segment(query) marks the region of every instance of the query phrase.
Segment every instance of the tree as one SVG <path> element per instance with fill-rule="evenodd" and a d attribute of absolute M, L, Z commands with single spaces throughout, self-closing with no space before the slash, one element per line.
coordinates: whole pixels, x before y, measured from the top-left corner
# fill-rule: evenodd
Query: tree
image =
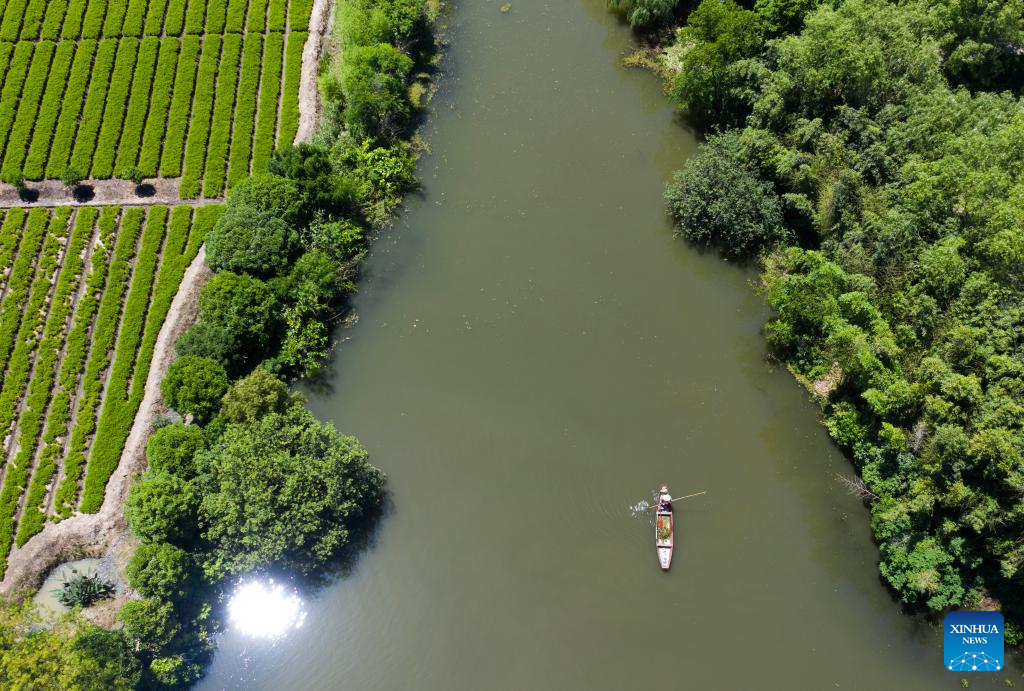
<path fill-rule="evenodd" d="M 146 456 L 149 468 L 156 472 L 164 472 L 188 481 L 196 475 L 195 455 L 206 446 L 202 432 L 197 426 L 175 423 L 157 430 L 150 438 L 147 444 Z"/>
<path fill-rule="evenodd" d="M 258 367 L 250 374 L 232 385 L 224 397 L 219 416 L 225 424 L 249 424 L 271 413 L 283 413 L 302 399 L 298 394 L 291 394 L 284 383 L 264 368 Z"/>
<path fill-rule="evenodd" d="M 347 48 L 340 72 L 340 82 L 345 100 L 344 120 L 348 129 L 357 139 L 378 138 L 389 141 L 398 135 L 407 125 L 411 109 L 407 94 L 407 85 L 414 66 L 413 61 L 388 43 Z"/>
<path fill-rule="evenodd" d="M 666 192 L 668 204 L 680 232 L 692 242 L 702 245 L 717 245 L 729 257 L 742 258 L 785 238 L 786 231 L 783 225 L 781 201 L 770 183 L 761 180 L 737 159 L 733 135 L 721 135 L 710 139 L 682 171 L 676 173 Z"/>
<path fill-rule="evenodd" d="M 150 471 L 131 487 L 125 506 L 125 516 L 133 534 L 145 542 L 187 544 L 195 533 L 198 498 L 192 484 L 170 474 Z"/>
<path fill-rule="evenodd" d="M 185 356 L 176 359 L 169 368 L 161 384 L 161 389 L 165 402 L 171 407 L 181 413 L 194 415 L 197 420 L 206 421 L 218 408 L 221 400 L 228 387 L 228 379 L 224 368 L 218 363 L 208 358 Z"/>
<path fill-rule="evenodd" d="M 186 596 L 190 569 L 189 555 L 184 550 L 167 543 L 149 543 L 140 545 L 133 554 L 127 566 L 127 572 L 130 585 L 144 596 L 173 601 L 179 600 Z"/>
<path fill-rule="evenodd" d="M 236 373 L 244 364 L 244 351 L 236 336 L 225 325 L 211 323 L 201 318 L 177 339 L 175 346 L 176 354 L 180 357 L 200 357 L 216 361 L 229 372 Z"/>
<path fill-rule="evenodd" d="M 118 175 L 121 179 L 131 181 L 137 186 L 141 184 L 145 178 L 145 174 L 139 166 L 129 166 L 122 170 Z"/>
<path fill-rule="evenodd" d="M 766 35 L 773 37 L 789 34 L 799 33 L 803 26 L 805 16 L 818 6 L 820 0 L 756 0 L 754 10 L 761 19 Z"/>
<path fill-rule="evenodd" d="M 248 207 L 268 214 L 283 221 L 294 228 L 300 225 L 307 216 L 307 210 L 303 208 L 303 200 L 298 184 L 292 179 L 269 173 L 260 173 L 244 179 L 232 188 L 228 196 L 228 205 Z"/>
<path fill-rule="evenodd" d="M 323 221 L 317 220 L 307 226 L 302 233 L 302 244 L 305 249 L 319 251 L 326 255 L 333 261 L 339 264 L 343 263 L 359 256 L 366 250 L 366 240 L 364 230 L 361 226 L 349 220 L 333 221 Z"/>
<path fill-rule="evenodd" d="M 73 642 L 73 648 L 86 659 L 94 662 L 100 669 L 97 680 L 112 685 L 107 688 L 116 688 L 120 682 L 132 688 L 139 682 L 141 675 L 141 666 L 139 661 L 133 654 L 122 632 L 93 626 L 87 626 L 78 633 Z"/>
<path fill-rule="evenodd" d="M 179 627 L 174 618 L 173 604 L 154 598 L 136 600 L 131 600 L 124 604 L 118 614 L 118 618 L 123 624 L 124 635 L 142 650 L 153 652 L 159 651 L 171 641 L 178 632 Z"/>
<path fill-rule="evenodd" d="M 61 181 L 66 187 L 71 188 L 77 187 L 84 180 L 85 176 L 74 168 L 68 167 L 61 176 Z"/>
<path fill-rule="evenodd" d="M 207 264 L 215 271 L 229 271 L 263 277 L 270 277 L 283 272 L 289 264 L 295 243 L 294 232 L 287 222 L 268 212 L 247 204 L 230 204 L 206 236 Z"/>
<path fill-rule="evenodd" d="M 643 28 L 652 27 L 658 24 L 663 23 L 671 19 L 675 8 L 680 0 L 607 0 L 609 7 L 616 9 L 624 9 L 626 18 L 630 25 L 635 28 Z"/>
<path fill-rule="evenodd" d="M 202 289 L 199 299 L 201 319 L 208 324 L 225 329 L 231 334 L 231 340 L 239 349 L 232 361 L 251 362 L 261 359 L 279 332 L 279 310 L 277 299 L 269 286 L 260 279 L 244 274 L 236 274 L 229 271 L 222 271 L 214 276 Z"/>
<path fill-rule="evenodd" d="M 269 413 L 247 424 L 228 424 L 219 445 L 202 454 L 205 483 L 200 513 L 204 537 L 212 546 L 203 568 L 209 576 L 217 578 L 252 570 L 280 567 L 308 574 L 321 567 L 346 544 L 357 520 L 380 501 L 384 476 L 367 462 L 367 453 L 353 437 L 341 436 L 332 425 L 318 422 L 303 406 L 292 406 L 282 413 Z"/>

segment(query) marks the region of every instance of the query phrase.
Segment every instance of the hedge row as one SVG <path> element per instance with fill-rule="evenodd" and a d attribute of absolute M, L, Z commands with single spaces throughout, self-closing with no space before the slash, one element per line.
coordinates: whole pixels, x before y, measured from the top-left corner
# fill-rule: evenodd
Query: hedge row
<path fill-rule="evenodd" d="M 77 285 L 78 269 L 65 263 L 48 316 L 44 307 L 54 281 L 53 273 L 59 264 L 58 254 L 67 232 L 71 209 L 65 207 L 56 210 L 51 221 L 41 269 L 45 269 L 38 291 L 34 287 L 32 298 L 28 307 L 37 316 L 26 335 L 26 354 L 23 360 L 18 356 L 18 367 L 25 363 L 25 381 L 31 368 L 32 353 L 38 354 L 23 411 L 19 419 L 18 451 L 13 460 L 8 462 L 0 498 L 0 572 L 6 569 L 6 561 L 11 545 L 16 512 L 29 477 L 42 428 L 45 412 L 50 399 L 58 355 L 63 336 L 63 328 L 71 306 L 73 285 Z M 43 336 L 37 347 L 35 335 L 43 328 Z"/>
<path fill-rule="evenodd" d="M 0 23 L 0 40 L 9 41 L 15 41 L 19 38 L 22 20 L 27 4 L 27 0 L 8 0 L 7 5 Z"/>
<path fill-rule="evenodd" d="M 5 267 L 11 266 L 11 264 L 24 221 L 26 210 L 21 207 L 15 207 L 7 212 L 0 227 L 0 266 Z"/>
<path fill-rule="evenodd" d="M 67 12 L 68 4 L 67 0 L 50 0 L 46 4 L 46 12 L 38 38 L 53 40 L 60 38 L 63 23 Z"/>
<path fill-rule="evenodd" d="M 9 67 L 3 81 L 3 86 L 0 92 L 0 152 L 5 149 L 8 135 L 16 115 L 18 101 L 32 58 L 34 43 L 19 43 L 15 48 Z"/>
<path fill-rule="evenodd" d="M 17 108 L 17 112 L 12 130 L 8 139 L 9 144 L 4 154 L 3 165 L 0 169 L 0 177 L 9 182 L 13 182 L 16 176 L 20 175 L 26 152 L 26 147 L 36 122 L 39 104 L 47 83 L 47 75 L 50 71 L 51 63 L 57 45 L 49 40 L 38 43 Z M 65 43 L 69 47 L 61 50 L 58 59 L 63 61 L 63 69 L 66 74 L 73 46 Z M 57 64 L 56 69 L 62 69 Z"/>
<path fill-rule="evenodd" d="M 184 29 L 184 25 L 187 0 L 169 0 L 165 21 L 164 32 L 169 35 L 177 35 L 182 33 Z"/>
<path fill-rule="evenodd" d="M 153 75 L 156 68 L 158 53 L 164 53 L 164 47 L 158 37 L 146 37 L 141 42 L 138 61 L 131 86 L 131 94 L 128 104 L 116 156 L 111 174 L 119 174 L 127 168 L 136 165 L 143 131 L 150 108 L 150 97 Z M 168 38 L 166 45 L 174 44 L 175 55 L 177 50 L 177 40 Z"/>
<path fill-rule="evenodd" d="M 92 154 L 102 121 L 102 114 L 118 44 L 117 39 L 104 39 L 99 44 L 88 91 L 80 120 L 77 127 L 71 122 L 74 147 L 70 160 L 71 167 L 83 174 L 90 169 Z M 65 170 L 57 169 L 55 177 L 61 176 Z"/>
<path fill-rule="evenodd" d="M 82 392 L 79 400 L 67 455 L 64 462 L 65 474 L 54 495 L 54 509 L 62 517 L 68 517 L 74 509 L 88 445 L 96 426 L 96 415 L 102 394 L 104 375 L 110 362 L 110 353 L 115 341 L 119 315 L 131 270 L 131 261 L 144 216 L 142 208 L 125 209 L 121 222 L 121 226 L 109 271 L 108 282 L 100 305 L 92 335 L 86 368 L 81 387 Z M 101 226 L 113 222 L 105 213 L 100 219 Z"/>
<path fill-rule="evenodd" d="M 313 0 L 291 0 L 289 10 L 289 27 L 290 31 L 307 31 L 309 26 Z"/>
<path fill-rule="evenodd" d="M 224 37 L 224 49 L 218 76 L 217 93 L 203 176 L 204 195 L 208 197 L 218 196 L 223 190 L 236 96 L 242 45 L 242 36 L 238 34 L 230 34 Z"/>
<path fill-rule="evenodd" d="M 188 8 L 185 16 L 184 31 L 187 34 L 202 34 L 207 25 L 206 20 L 206 7 L 204 2 L 188 2 Z M 220 33 L 211 30 L 209 33 Z M 218 3 L 214 1 L 214 6 Z"/>
<path fill-rule="evenodd" d="M 150 209 L 124 309 L 113 362 L 103 400 L 102 408 L 88 460 L 81 504 L 82 511 L 95 512 L 101 505 L 107 480 L 117 465 L 124 440 L 122 433 L 126 436 L 129 431 L 137 409 L 130 406 L 130 376 L 135 367 L 138 348 L 145 328 L 153 285 L 167 224 L 168 208 L 164 206 L 155 206 Z"/>
<path fill-rule="evenodd" d="M 102 32 L 104 36 L 115 37 L 120 36 L 122 27 L 124 20 L 127 7 L 127 0 L 107 0 L 107 9 L 103 24 Z"/>
<path fill-rule="evenodd" d="M 146 35 L 160 35 L 163 30 L 164 22 L 168 4 L 168 0 L 150 0 L 144 23 L 143 30 Z"/>
<path fill-rule="evenodd" d="M 75 309 L 73 326 L 64 341 L 65 353 L 58 377 L 56 391 L 51 402 L 43 437 L 43 448 L 29 488 L 17 533 L 16 544 L 20 546 L 42 529 L 46 516 L 43 504 L 48 487 L 56 472 L 58 463 L 64 451 L 64 439 L 68 431 L 72 401 L 84 363 L 87 350 L 89 330 L 107 274 L 109 249 L 113 236 L 101 236 L 92 251 L 90 272 L 86 282 L 86 287 Z M 79 210 L 69 250 L 69 262 L 78 261 L 76 275 L 81 272 L 85 248 L 78 243 L 91 239 L 98 212 L 96 208 L 85 207 Z"/>
<path fill-rule="evenodd" d="M 6 369 L 0 394 L 0 440 L 10 434 L 18 417 L 18 405 L 22 398 L 32 370 L 33 354 L 36 349 L 37 335 L 44 323 L 46 314 L 46 302 L 52 287 L 53 273 L 57 267 L 62 241 L 67 231 L 67 220 L 71 208 L 63 207 L 50 221 L 27 300 L 19 301 L 23 312 L 13 350 L 5 363 Z M 50 211 L 40 209 L 35 221 L 45 226 Z M 30 213 L 29 225 L 33 223 L 33 217 Z M 59 223 L 63 214 L 63 228 Z"/>
<path fill-rule="evenodd" d="M 193 198 L 199 194 L 202 170 L 206 156 L 206 149 L 210 128 L 210 118 L 215 93 L 214 86 L 218 65 L 222 40 L 220 36 L 213 35 L 205 37 L 196 83 L 193 109 L 190 117 L 188 143 L 186 147 L 184 168 L 179 193 L 183 198 Z"/>
<path fill-rule="evenodd" d="M 284 41 L 283 34 L 273 33 L 267 36 L 265 44 L 259 99 L 259 107 L 257 115 L 251 167 L 253 174 L 266 171 L 275 146 L 278 109 L 278 100 L 280 92 Z"/>
<path fill-rule="evenodd" d="M 270 31 L 282 32 L 287 28 L 287 0 L 269 0 L 269 5 L 267 15 L 267 29 Z"/>
<path fill-rule="evenodd" d="M 263 32 L 266 27 L 267 4 L 269 0 L 251 0 L 249 7 L 246 27 L 249 32 Z"/>
<path fill-rule="evenodd" d="M 93 56 L 96 55 L 96 70 L 108 72 L 113 60 L 115 46 L 113 42 L 106 42 L 100 46 L 100 50 L 97 55 L 97 42 L 93 40 L 79 41 L 66 92 L 62 100 L 61 111 L 53 135 L 51 149 L 46 153 L 39 147 L 39 156 L 47 156 L 46 177 L 59 178 L 68 166 L 73 142 L 80 131 L 78 120 L 82 108 L 89 79 L 89 74 L 93 66 Z M 26 173 L 26 177 L 37 180 L 37 176 Z"/>
<path fill-rule="evenodd" d="M 299 119 L 298 94 L 301 77 L 302 52 L 308 35 L 303 32 L 293 32 L 288 35 L 286 52 L 284 82 L 281 110 L 281 122 L 279 128 L 278 143 L 289 144 L 293 143 L 297 132 Z"/>
<path fill-rule="evenodd" d="M 160 174 L 167 177 L 176 177 L 180 175 L 186 134 L 189 127 L 197 68 L 199 63 L 200 38 L 195 36 L 186 36 L 183 40 L 175 78 L 174 93 L 171 103 L 160 162 Z M 142 164 L 143 170 L 150 174 L 148 169 Z M 154 132 L 152 136 L 157 137 L 161 132 Z M 158 142 L 151 145 L 158 147 Z"/>
<path fill-rule="evenodd" d="M 167 118 L 174 88 L 176 69 L 179 64 L 179 42 L 173 38 L 166 38 L 161 41 L 160 51 L 152 91 L 152 95 L 138 158 L 138 166 L 147 177 L 156 176 L 158 167 L 161 145 L 167 132 Z M 119 163 L 119 167 L 124 168 L 124 163 Z M 122 154 L 119 150 L 119 162 Z M 194 70 L 194 61 L 191 68 Z"/>
<path fill-rule="evenodd" d="M 130 36 L 137 37 L 144 34 L 144 23 L 146 19 L 146 13 L 148 0 L 130 0 L 120 32 L 120 36 Z"/>
<path fill-rule="evenodd" d="M 257 96 L 260 84 L 263 38 L 261 34 L 246 34 L 243 55 L 240 81 L 235 109 L 234 124 L 231 141 L 227 183 L 229 189 L 236 183 L 248 176 L 250 158 L 252 150 L 252 140 Z M 213 196 L 206 189 L 205 196 Z M 221 193 L 218 187 L 217 194 Z"/>
<path fill-rule="evenodd" d="M 0 371 L 4 375 L 18 329 L 24 316 L 24 307 L 28 297 L 36 259 L 45 233 L 47 213 L 46 209 L 33 209 L 30 213 L 18 250 L 18 254 L 7 280 L 7 289 L 0 307 Z"/>
<path fill-rule="evenodd" d="M 225 27 L 225 31 L 231 33 L 241 33 L 245 28 L 246 12 L 248 5 L 248 0 L 229 0 L 227 7 L 227 13 Z"/>
<path fill-rule="evenodd" d="M 59 42 L 39 109 L 23 170 L 25 177 L 37 180 L 43 178 L 44 168 L 48 156 L 56 122 L 60 111 L 65 92 L 69 85 L 69 75 L 73 60 L 81 50 L 77 42 Z M 23 142 L 27 143 L 27 139 L 20 140 L 12 136 L 12 143 Z M 3 164 L 6 168 L 11 157 L 9 153 Z M 16 167 L 22 168 L 20 158 Z M 25 151 L 20 147 L 18 151 L 23 155 Z"/>
<path fill-rule="evenodd" d="M 20 38 L 24 40 L 36 40 L 39 38 L 40 30 L 43 18 L 46 11 L 47 0 L 31 0 L 26 8 L 22 23 Z"/>
<path fill-rule="evenodd" d="M 95 512 L 100 508 L 107 482 L 117 466 L 126 440 L 143 397 L 157 339 L 184 274 L 196 255 L 205 235 L 213 227 L 223 207 L 205 206 L 197 209 L 194 222 L 190 219 L 191 209 L 185 205 L 173 209 L 162 258 L 145 325 L 145 330 L 138 352 L 130 387 L 124 391 L 124 398 L 108 396 L 103 415 L 107 415 L 107 406 L 111 406 L 107 425 L 102 419 L 90 459 L 81 506 L 83 512 Z"/>
<path fill-rule="evenodd" d="M 108 91 L 97 147 L 92 158 L 92 176 L 106 179 L 112 175 L 116 147 L 122 131 L 122 126 L 126 113 L 126 107 L 133 82 L 133 75 L 141 75 L 148 82 L 151 76 L 157 48 L 157 39 L 150 39 L 149 50 L 145 51 L 139 61 L 139 70 L 135 70 L 136 60 L 140 51 L 140 42 L 134 38 L 120 39 L 117 58 Z"/>
<path fill-rule="evenodd" d="M 76 39 L 81 36 L 83 20 L 87 4 L 87 0 L 69 0 L 61 31 L 61 37 L 65 39 Z"/>
<path fill-rule="evenodd" d="M 83 21 L 81 38 L 99 39 L 104 25 L 104 19 L 106 12 L 106 4 L 107 0 L 89 0 Z"/>

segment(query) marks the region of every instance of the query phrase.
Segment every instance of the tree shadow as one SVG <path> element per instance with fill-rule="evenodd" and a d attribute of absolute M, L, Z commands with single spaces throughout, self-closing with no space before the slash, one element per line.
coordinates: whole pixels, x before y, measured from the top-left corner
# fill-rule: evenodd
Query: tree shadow
<path fill-rule="evenodd" d="M 139 197 L 146 198 L 153 197 L 156 193 L 156 189 L 154 185 L 150 183 L 140 183 L 135 186 L 135 194 Z"/>
<path fill-rule="evenodd" d="M 72 190 L 72 196 L 77 203 L 84 203 L 90 201 L 95 198 L 95 190 L 92 185 L 78 184 Z"/>
<path fill-rule="evenodd" d="M 38 190 L 25 187 L 18 189 L 18 196 L 21 201 L 27 203 L 34 203 L 38 201 L 39 195 Z"/>

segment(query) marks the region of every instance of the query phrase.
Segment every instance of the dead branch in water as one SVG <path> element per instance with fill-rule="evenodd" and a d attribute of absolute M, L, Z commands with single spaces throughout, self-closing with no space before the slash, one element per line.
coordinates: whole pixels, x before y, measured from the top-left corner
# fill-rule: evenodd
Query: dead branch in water
<path fill-rule="evenodd" d="M 877 501 L 881 499 L 867 488 L 862 478 L 858 477 L 850 477 L 837 473 L 835 477 L 846 489 L 848 493 L 858 497 L 864 501 Z"/>

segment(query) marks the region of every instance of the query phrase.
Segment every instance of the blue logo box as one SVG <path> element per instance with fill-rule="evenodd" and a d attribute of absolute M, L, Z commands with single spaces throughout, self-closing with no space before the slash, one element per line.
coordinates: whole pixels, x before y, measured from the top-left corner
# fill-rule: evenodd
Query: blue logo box
<path fill-rule="evenodd" d="M 999 671 L 1005 663 L 1004 652 L 1004 621 L 1001 613 L 986 611 L 956 611 L 946 614 L 944 621 L 944 663 L 947 670 L 960 671 Z"/>

